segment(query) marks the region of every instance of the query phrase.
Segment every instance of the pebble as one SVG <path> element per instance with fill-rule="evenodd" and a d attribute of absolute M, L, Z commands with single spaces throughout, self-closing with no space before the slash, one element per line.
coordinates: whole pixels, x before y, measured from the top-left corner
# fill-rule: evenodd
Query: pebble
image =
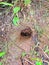
<path fill-rule="evenodd" d="M 48 63 L 43 61 L 43 65 L 48 65 Z"/>

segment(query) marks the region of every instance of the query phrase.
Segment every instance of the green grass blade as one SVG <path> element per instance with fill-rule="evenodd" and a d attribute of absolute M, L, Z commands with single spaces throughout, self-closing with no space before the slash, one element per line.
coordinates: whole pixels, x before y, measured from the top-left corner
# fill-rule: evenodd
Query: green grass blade
<path fill-rule="evenodd" d="M 6 2 L 0 2 L 0 4 L 5 5 L 12 6 L 14 5 Z"/>

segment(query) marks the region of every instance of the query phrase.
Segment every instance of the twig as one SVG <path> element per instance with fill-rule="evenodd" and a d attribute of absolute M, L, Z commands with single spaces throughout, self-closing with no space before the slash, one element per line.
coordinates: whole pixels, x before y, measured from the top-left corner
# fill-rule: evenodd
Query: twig
<path fill-rule="evenodd" d="M 38 46 L 40 51 L 41 51 L 44 56 L 49 60 L 49 57 L 48 56 L 43 50 L 40 46 Z"/>
<path fill-rule="evenodd" d="M 28 62 L 32 65 L 36 65 L 35 64 L 31 62 L 26 58 L 23 59 Z"/>
<path fill-rule="evenodd" d="M 23 59 L 24 58 L 20 57 L 22 65 L 24 65 L 23 60 Z"/>
<path fill-rule="evenodd" d="M 44 60 L 43 61 L 48 63 L 48 61 Z"/>

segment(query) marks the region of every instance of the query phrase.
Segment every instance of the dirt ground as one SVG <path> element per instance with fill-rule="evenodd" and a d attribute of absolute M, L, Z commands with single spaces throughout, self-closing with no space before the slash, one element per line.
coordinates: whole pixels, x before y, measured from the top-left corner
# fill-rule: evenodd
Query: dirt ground
<path fill-rule="evenodd" d="M 45 53 L 44 51 L 44 47 L 47 46 L 48 46 L 49 49 L 49 1 L 47 0 L 33 0 L 29 6 L 28 4 L 28 6 L 23 8 L 21 12 L 18 12 L 18 17 L 19 15 L 20 20 L 18 24 L 18 26 L 16 26 L 12 23 L 13 13 L 11 10 L 7 12 L 5 8 L 5 11 L 2 10 L 0 6 L 1 11 L 0 9 L 1 13 L 0 11 L 0 50 L 2 51 L 6 51 L 6 54 L 1 61 L 2 63 L 3 61 L 3 65 L 35 65 L 35 62 L 37 61 L 32 60 L 32 62 L 29 58 L 33 57 L 31 58 L 36 58 L 37 57 L 42 59 L 42 63 L 44 61 L 44 62 L 49 63 L 49 54 Z M 27 28 L 27 27 L 31 27 L 30 28 L 32 32 L 30 37 L 26 38 L 28 36 L 21 36 L 21 31 Z M 22 58 L 22 53 L 24 52 L 27 54 L 23 57 Z M 39 28 L 38 31 L 38 32 L 37 33 L 37 28 L 36 30 L 37 26 Z M 44 31 L 41 33 L 40 31 L 39 33 L 40 29 Z M 37 56 L 34 52 L 36 51 L 38 54 Z M 43 58 L 44 56 L 44 59 Z"/>

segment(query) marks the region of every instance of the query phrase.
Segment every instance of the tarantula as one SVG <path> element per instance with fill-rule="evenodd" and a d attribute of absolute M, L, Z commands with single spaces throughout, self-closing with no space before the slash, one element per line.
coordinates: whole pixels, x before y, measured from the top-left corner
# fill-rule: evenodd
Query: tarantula
<path fill-rule="evenodd" d="M 20 31 L 22 32 L 20 34 L 21 36 L 27 38 L 25 37 L 30 38 L 32 34 L 32 31 L 30 27 L 28 27 L 26 28 Z"/>

